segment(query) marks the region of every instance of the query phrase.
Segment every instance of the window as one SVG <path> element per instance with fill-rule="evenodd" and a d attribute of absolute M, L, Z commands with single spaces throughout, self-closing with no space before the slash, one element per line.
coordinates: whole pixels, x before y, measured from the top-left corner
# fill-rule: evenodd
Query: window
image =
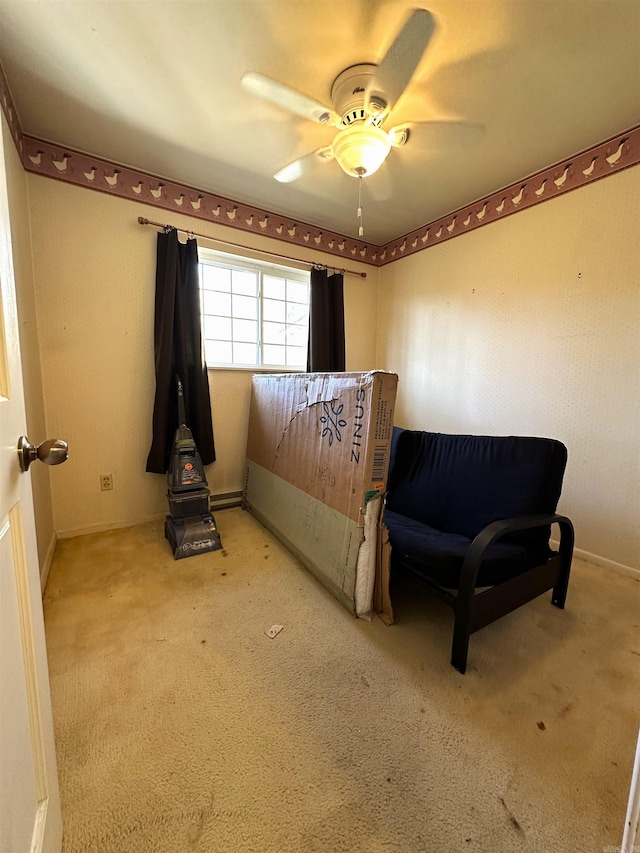
<path fill-rule="evenodd" d="M 309 278 L 307 273 L 294 269 L 226 256 L 200 250 L 200 274 L 205 355 L 208 366 L 249 368 L 262 367 L 272 369 L 305 370 L 307 357 L 309 302 Z"/>

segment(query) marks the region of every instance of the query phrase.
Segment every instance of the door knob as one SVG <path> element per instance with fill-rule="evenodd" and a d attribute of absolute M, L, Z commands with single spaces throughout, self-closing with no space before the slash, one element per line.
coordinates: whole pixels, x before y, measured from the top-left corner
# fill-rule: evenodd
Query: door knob
<path fill-rule="evenodd" d="M 20 437 L 18 444 L 18 453 L 21 470 L 25 473 L 29 468 L 30 464 L 37 459 L 48 465 L 57 465 L 66 461 L 68 457 L 68 446 L 65 441 L 58 439 L 49 439 L 37 446 L 32 445 L 25 435 Z"/>

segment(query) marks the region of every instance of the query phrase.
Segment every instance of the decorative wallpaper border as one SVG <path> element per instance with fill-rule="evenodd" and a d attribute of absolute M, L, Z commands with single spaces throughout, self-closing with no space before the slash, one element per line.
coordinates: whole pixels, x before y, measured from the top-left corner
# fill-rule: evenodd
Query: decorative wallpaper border
<path fill-rule="evenodd" d="M 379 250 L 376 246 L 267 211 L 136 170 L 68 148 L 49 143 L 23 134 L 23 164 L 27 171 L 147 204 L 169 211 L 183 213 L 197 218 L 274 238 L 286 243 L 308 246 L 333 255 L 376 265 Z"/>
<path fill-rule="evenodd" d="M 22 160 L 23 152 L 22 130 L 16 110 L 12 99 L 7 81 L 1 63 L 0 64 L 0 104 L 4 113 L 17 150 Z"/>
<path fill-rule="evenodd" d="M 27 171 L 174 212 L 179 212 L 202 220 L 219 223 L 238 230 L 260 234 L 288 244 L 310 247 L 334 256 L 356 260 L 374 266 L 382 266 L 430 247 L 640 163 L 640 124 L 529 177 L 380 246 L 368 243 L 203 191 L 23 134 L 4 72 L 0 63 L 0 103 L 24 166 Z"/>
<path fill-rule="evenodd" d="M 380 247 L 378 265 L 384 265 L 513 214 L 640 163 L 640 124 L 574 156 L 513 184 L 398 238 Z"/>

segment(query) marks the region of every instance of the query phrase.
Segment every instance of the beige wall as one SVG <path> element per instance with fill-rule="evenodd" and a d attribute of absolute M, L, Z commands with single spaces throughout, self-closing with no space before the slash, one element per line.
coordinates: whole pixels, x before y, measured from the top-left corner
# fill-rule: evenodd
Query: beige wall
<path fill-rule="evenodd" d="M 30 227 L 25 174 L 3 114 L 1 113 L 3 125 L 4 153 L 6 166 L 17 302 L 20 324 L 20 341 L 27 426 L 27 435 L 33 443 L 37 444 L 52 436 L 47 431 L 42 394 L 42 382 L 38 341 L 30 233 Z M 51 469 L 39 463 L 30 467 L 34 505 L 40 573 L 43 589 L 53 553 L 55 543 L 50 486 Z"/>
<path fill-rule="evenodd" d="M 61 536 L 141 522 L 166 513 L 166 478 L 144 472 L 150 441 L 154 388 L 153 327 L 156 230 L 136 223 L 139 215 L 164 222 L 168 214 L 154 208 L 30 174 L 27 179 L 32 227 L 33 252 L 45 404 L 49 432 L 69 441 L 70 459 L 51 476 L 55 528 Z M 242 490 L 251 375 L 248 371 L 209 371 L 217 460 L 207 471 L 212 493 Z M 352 262 L 349 266 L 367 272 L 367 279 L 345 276 L 345 304 L 348 370 L 364 370 L 374 368 L 378 270 Z M 223 239 L 283 253 L 282 243 L 183 216 L 171 215 L 171 222 Z M 114 491 L 100 492 L 99 474 L 113 473 Z M 307 252 L 308 259 L 323 260 L 322 255 Z M 295 254 L 305 260 L 305 250 L 296 248 Z"/>
<path fill-rule="evenodd" d="M 640 383 L 638 245 L 633 229 L 640 172 L 636 167 L 380 269 L 361 266 L 369 278 L 345 277 L 348 370 L 383 368 L 398 372 L 400 379 L 396 424 L 444 431 L 545 435 L 560 438 L 569 448 L 569 463 L 560 507 L 576 524 L 578 548 L 600 561 L 638 568 L 639 456 L 638 452 Z M 153 389 L 153 310 L 155 230 L 137 225 L 138 214 L 164 221 L 164 214 L 156 209 L 22 172 L 14 148 L 8 152 L 22 328 L 22 346 L 27 376 L 29 429 L 36 441 L 53 434 L 70 441 L 71 460 L 51 473 L 42 466 L 33 474 L 40 545 L 46 553 L 54 530 L 63 536 L 156 518 L 165 512 L 165 478 L 143 472 L 149 443 Z M 235 371 L 210 371 L 210 380 L 218 461 L 207 471 L 213 493 L 241 490 L 251 373 Z M 280 243 L 175 214 L 174 223 L 259 248 L 283 251 Z M 115 490 L 100 493 L 98 474 L 113 473 Z M 42 365 L 43 407 L 35 320 L 36 308 Z M 53 517 L 45 480 L 51 479 Z M 29 248 L 29 217 L 33 250 L 33 276 Z"/>
<path fill-rule="evenodd" d="M 382 268 L 379 289 L 377 362 L 384 368 L 398 372 L 400 379 L 395 423 L 410 428 L 481 434 L 527 434 L 558 438 L 568 446 L 569 459 L 560 509 L 575 522 L 577 548 L 608 561 L 640 569 L 640 452 L 640 260 L 637 211 L 640 194 L 640 167 L 635 167 Z"/>

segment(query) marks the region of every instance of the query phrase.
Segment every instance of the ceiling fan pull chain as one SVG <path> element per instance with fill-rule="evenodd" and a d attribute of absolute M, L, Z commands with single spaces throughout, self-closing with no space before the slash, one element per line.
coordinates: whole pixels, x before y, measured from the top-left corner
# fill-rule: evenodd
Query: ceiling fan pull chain
<path fill-rule="evenodd" d="M 361 200 L 362 190 L 363 177 L 361 174 L 358 179 L 358 204 L 357 217 L 359 222 L 359 226 L 358 233 L 361 238 L 364 234 L 362 212 L 362 204 Z"/>

